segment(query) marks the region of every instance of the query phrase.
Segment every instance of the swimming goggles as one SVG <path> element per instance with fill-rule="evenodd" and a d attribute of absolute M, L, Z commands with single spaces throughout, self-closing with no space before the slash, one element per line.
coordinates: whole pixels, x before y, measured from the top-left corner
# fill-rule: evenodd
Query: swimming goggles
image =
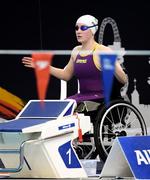
<path fill-rule="evenodd" d="M 89 30 L 88 29 L 99 25 L 97 24 L 95 25 L 89 26 L 83 25 L 79 26 L 77 25 L 75 26 L 75 30 L 78 31 L 79 29 L 83 31 Z"/>

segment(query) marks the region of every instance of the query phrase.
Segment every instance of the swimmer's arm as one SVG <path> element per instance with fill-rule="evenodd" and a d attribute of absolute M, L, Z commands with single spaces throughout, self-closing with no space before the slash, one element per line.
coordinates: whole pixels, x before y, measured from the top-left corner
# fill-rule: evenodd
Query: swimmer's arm
<path fill-rule="evenodd" d="M 72 78 L 74 71 L 74 61 L 76 58 L 78 52 L 79 52 L 78 48 L 79 49 L 78 45 L 77 47 L 75 47 L 72 51 L 70 59 L 68 63 L 65 67 L 64 69 L 56 68 L 52 66 L 50 66 L 50 71 L 52 75 L 59 79 L 66 80 L 64 81 L 68 81 Z"/>
<path fill-rule="evenodd" d="M 121 84 L 126 84 L 128 80 L 126 73 L 124 72 L 119 62 L 117 61 L 116 60 L 115 69 L 115 75 L 119 82 L 123 83 Z"/>
<path fill-rule="evenodd" d="M 115 73 L 114 74 L 117 79 L 120 83 L 125 84 L 128 82 L 128 79 L 126 74 L 122 68 L 118 60 L 116 60 L 115 65 Z M 106 47 L 108 52 L 112 52 L 114 51 L 110 48 L 108 47 Z"/>
<path fill-rule="evenodd" d="M 128 80 L 126 73 L 125 73 L 120 64 L 118 61 L 116 61 L 115 66 L 115 74 L 114 74 L 118 81 L 123 84 L 126 84 Z M 100 70 L 101 70 L 101 66 L 99 61 L 99 57 L 97 57 L 99 56 L 95 57 L 95 61 L 94 59 L 96 67 Z M 112 49 L 111 49 L 108 47 L 102 46 L 104 47 L 100 49 L 98 48 L 99 51 L 113 52 Z"/>
<path fill-rule="evenodd" d="M 51 66 L 50 67 L 50 71 L 51 75 L 52 75 L 57 78 L 60 79 L 67 81 L 71 79 L 73 75 L 74 67 L 73 68 L 74 64 L 74 61 L 76 57 L 76 48 L 74 48 L 71 55 L 70 59 L 68 63 L 65 67 L 64 69 L 59 68 Z M 30 68 L 35 68 L 33 63 L 32 61 L 32 57 L 23 57 L 22 59 L 22 63 L 23 63 L 25 67 Z"/>

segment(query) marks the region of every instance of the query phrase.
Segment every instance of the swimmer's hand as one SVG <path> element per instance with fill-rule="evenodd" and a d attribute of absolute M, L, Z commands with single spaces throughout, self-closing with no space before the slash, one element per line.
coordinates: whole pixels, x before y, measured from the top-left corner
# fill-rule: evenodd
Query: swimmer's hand
<path fill-rule="evenodd" d="M 22 63 L 23 63 L 25 67 L 34 68 L 35 67 L 32 61 L 32 58 L 30 57 L 23 57 L 22 59 Z"/>

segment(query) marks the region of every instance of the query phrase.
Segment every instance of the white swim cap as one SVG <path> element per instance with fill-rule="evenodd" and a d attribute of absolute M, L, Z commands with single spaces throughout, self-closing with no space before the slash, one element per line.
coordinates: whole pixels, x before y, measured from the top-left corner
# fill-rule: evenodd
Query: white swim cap
<path fill-rule="evenodd" d="M 90 28 L 90 29 L 94 35 L 98 29 L 98 21 L 94 16 L 90 15 L 84 15 L 80 17 L 79 17 L 76 22 L 76 24 L 79 23 L 84 24 L 88 26 L 92 26 L 95 25 L 95 26 Z"/>

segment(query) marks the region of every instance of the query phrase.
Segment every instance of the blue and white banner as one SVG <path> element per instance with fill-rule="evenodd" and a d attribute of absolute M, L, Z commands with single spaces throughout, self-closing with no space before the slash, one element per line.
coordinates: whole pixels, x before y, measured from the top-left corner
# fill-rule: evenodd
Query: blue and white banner
<path fill-rule="evenodd" d="M 145 179 L 150 179 L 150 136 L 135 136 L 131 137 L 119 137 L 118 139 L 121 147 L 127 160 L 130 167 L 133 173 L 135 178 L 138 179 L 142 179 L 147 180 Z"/>
<path fill-rule="evenodd" d="M 113 79 L 114 79 L 115 64 L 117 56 L 116 54 L 101 54 L 99 55 L 100 59 L 100 63 L 102 67 L 102 74 L 103 80 L 104 90 L 105 102 L 107 106 L 109 105 L 111 92 L 112 90 Z"/>
<path fill-rule="evenodd" d="M 124 136 L 120 137 L 116 137 L 113 143 L 113 145 L 109 153 L 101 173 L 99 177 L 117 177 L 133 177 L 137 180 L 150 180 L 150 136 Z"/>

